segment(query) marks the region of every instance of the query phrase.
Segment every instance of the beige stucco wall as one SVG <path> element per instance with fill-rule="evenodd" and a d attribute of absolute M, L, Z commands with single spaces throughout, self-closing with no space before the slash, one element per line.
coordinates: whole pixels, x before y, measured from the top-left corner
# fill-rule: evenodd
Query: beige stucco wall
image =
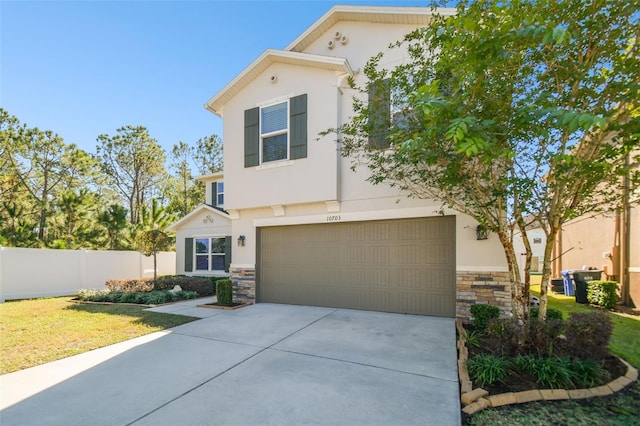
<path fill-rule="evenodd" d="M 346 74 L 315 68 L 274 63 L 259 75 L 228 102 L 223 107 L 225 154 L 225 208 L 231 213 L 234 242 L 240 235 L 246 235 L 245 247 L 234 246 L 232 268 L 254 268 L 256 261 L 256 227 L 267 226 L 437 216 L 442 207 L 441 203 L 429 200 L 410 199 L 403 193 L 386 185 L 373 185 L 366 180 L 369 172 L 360 166 L 355 173 L 351 171 L 351 160 L 340 157 L 335 135 L 319 137 L 320 132 L 336 127 L 347 121 L 350 116 L 354 96 L 362 96 L 356 91 L 347 87 Z M 286 99 L 304 93 L 308 95 L 307 115 L 308 123 L 308 158 L 244 169 L 244 110 L 280 99 Z M 413 30 L 416 26 L 350 22 L 339 22 L 308 47 L 305 52 L 347 58 L 358 86 L 366 84 L 362 69 L 368 59 L 381 51 L 388 51 L 388 45 Z M 487 240 L 477 242 L 475 232 L 477 223 L 469 217 L 450 211 L 444 212 L 456 215 L 456 258 L 458 270 L 487 271 L 506 271 L 506 262 L 500 243 L 494 234 Z M 380 64 L 391 68 L 407 58 L 406 51 L 395 49 L 386 53 Z M 333 50 L 326 46 L 337 30 L 348 37 L 350 41 L 344 45 L 337 43 Z M 277 83 L 272 83 L 271 76 L 277 76 Z M 178 272 L 182 265 L 178 259 Z"/>

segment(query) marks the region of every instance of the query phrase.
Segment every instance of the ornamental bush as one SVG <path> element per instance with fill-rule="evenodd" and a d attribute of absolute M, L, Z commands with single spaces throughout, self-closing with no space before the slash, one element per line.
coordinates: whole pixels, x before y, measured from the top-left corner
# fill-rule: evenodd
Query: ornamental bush
<path fill-rule="evenodd" d="M 153 290 L 154 288 L 153 280 L 150 278 L 137 278 L 133 279 L 107 280 L 105 285 L 110 292 L 134 293 L 143 292 L 148 292 Z"/>
<path fill-rule="evenodd" d="M 605 312 L 573 312 L 565 322 L 565 334 L 566 354 L 574 358 L 581 359 L 586 359 L 591 358 L 595 360 L 602 360 L 609 355 L 608 347 L 613 329 L 613 325 L 611 320 Z"/>
<path fill-rule="evenodd" d="M 563 318 L 562 312 L 559 310 L 548 308 L 547 310 L 547 314 L 546 318 L 549 319 L 558 320 L 562 320 Z M 530 318 L 538 318 L 539 314 L 539 308 L 533 308 L 533 306 L 530 310 Z"/>
<path fill-rule="evenodd" d="M 589 303 L 596 305 L 602 306 L 608 309 L 615 307 L 619 299 L 618 292 L 618 283 L 614 281 L 607 281 L 595 280 L 587 283 L 587 299 Z"/>
<path fill-rule="evenodd" d="M 476 304 L 471 306 L 470 310 L 472 315 L 474 328 L 479 331 L 483 331 L 486 330 L 489 319 L 498 318 L 500 314 L 500 309 L 496 306 L 485 304 Z"/>
<path fill-rule="evenodd" d="M 221 306 L 227 306 L 229 307 L 233 306 L 232 297 L 232 282 L 228 279 L 226 279 L 217 281 L 216 286 L 217 303 Z"/>
<path fill-rule="evenodd" d="M 215 294 L 215 287 L 212 280 L 208 277 L 175 276 L 162 276 L 155 281 L 153 285 L 154 290 L 168 290 L 173 289 L 177 284 L 185 291 L 192 291 L 197 293 L 199 297 L 210 296 Z"/>

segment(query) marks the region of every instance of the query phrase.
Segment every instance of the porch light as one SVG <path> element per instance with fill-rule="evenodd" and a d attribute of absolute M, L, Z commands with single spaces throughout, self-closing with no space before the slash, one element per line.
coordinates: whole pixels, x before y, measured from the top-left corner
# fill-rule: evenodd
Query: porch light
<path fill-rule="evenodd" d="M 237 240 L 237 245 L 240 246 L 244 246 L 245 244 L 245 237 L 244 235 L 240 235 Z"/>
<path fill-rule="evenodd" d="M 485 225 L 479 224 L 476 228 L 476 234 L 477 240 L 484 240 L 488 239 L 488 231 Z"/>

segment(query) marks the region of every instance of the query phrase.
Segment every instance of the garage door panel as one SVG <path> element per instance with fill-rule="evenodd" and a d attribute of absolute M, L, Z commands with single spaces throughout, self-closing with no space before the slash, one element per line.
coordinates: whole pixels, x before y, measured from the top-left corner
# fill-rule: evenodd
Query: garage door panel
<path fill-rule="evenodd" d="M 455 317 L 455 217 L 450 217 L 412 219 L 273 227 L 259 229 L 257 297 L 259 302 L 287 303 L 445 316 Z"/>

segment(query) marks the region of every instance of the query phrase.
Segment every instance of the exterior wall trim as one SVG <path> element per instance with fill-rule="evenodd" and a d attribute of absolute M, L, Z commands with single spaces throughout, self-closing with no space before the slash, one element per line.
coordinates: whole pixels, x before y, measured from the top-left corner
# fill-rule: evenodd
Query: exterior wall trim
<path fill-rule="evenodd" d="M 331 222 L 350 222 L 375 220 L 396 219 L 427 217 L 434 217 L 434 206 L 427 206 L 414 208 L 385 210 L 378 210 L 354 212 L 342 212 L 338 215 L 313 215 L 254 219 L 253 223 L 254 227 L 312 224 Z M 455 215 L 455 212 L 446 212 L 446 215 Z"/>

